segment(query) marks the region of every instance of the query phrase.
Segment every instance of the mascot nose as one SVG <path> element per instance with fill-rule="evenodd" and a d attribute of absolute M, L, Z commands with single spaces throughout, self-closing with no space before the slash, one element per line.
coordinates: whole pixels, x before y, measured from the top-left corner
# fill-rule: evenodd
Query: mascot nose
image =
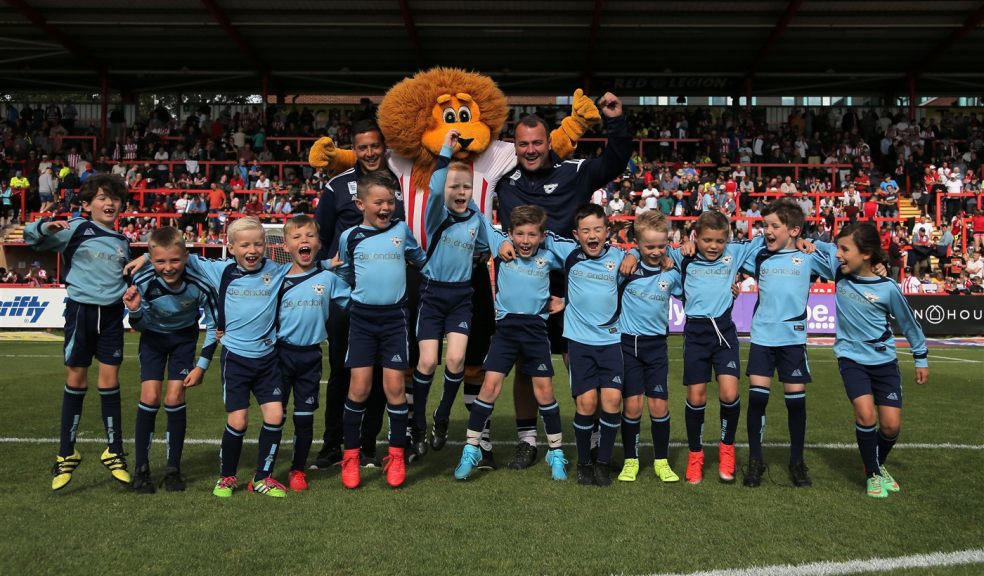
<path fill-rule="evenodd" d="M 460 146 L 460 149 L 463 150 L 467 149 L 469 145 L 473 142 L 474 138 L 459 138 L 457 142 Z"/>

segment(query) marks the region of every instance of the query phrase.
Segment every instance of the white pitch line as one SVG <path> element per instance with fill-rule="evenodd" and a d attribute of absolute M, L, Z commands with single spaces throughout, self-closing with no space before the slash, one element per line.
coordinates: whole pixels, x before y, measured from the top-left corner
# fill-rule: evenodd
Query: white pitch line
<path fill-rule="evenodd" d="M 823 576 L 853 574 L 864 572 L 886 572 L 896 570 L 979 564 L 984 564 L 984 549 L 970 549 L 952 552 L 941 552 L 884 558 L 875 558 L 837 562 L 825 561 L 796 565 L 776 565 L 694 572 L 686 574 L 655 574 L 651 576 Z"/>
<path fill-rule="evenodd" d="M 966 363 L 976 363 L 980 364 L 982 361 L 944 356 L 935 355 L 930 353 L 930 359 L 940 359 L 951 360 Z"/>
<path fill-rule="evenodd" d="M 921 450 L 966 450 L 979 451 L 984 450 L 984 444 L 932 443 L 899 443 L 892 450 L 916 449 Z M 59 438 L 53 437 L 34 438 L 30 437 L 0 437 L 0 444 L 46 444 L 59 443 Z M 853 443 L 808 443 L 804 446 L 808 449 L 823 450 L 857 450 L 857 445 Z M 185 445 L 221 445 L 221 438 L 197 439 L 185 438 Z M 79 437 L 76 443 L 97 444 L 106 442 L 104 437 Z M 774 443 L 763 443 L 764 448 L 789 448 L 789 443 Z M 681 448 L 689 446 L 684 442 L 670 442 L 670 448 Z M 453 446 L 462 446 L 466 443 L 460 441 L 448 441 L 447 444 Z M 244 442 L 248 444 L 257 444 L 257 439 L 246 438 Z M 737 448 L 748 448 L 748 443 L 735 443 Z M 638 446 L 645 447 L 652 447 L 651 443 L 642 442 Z M 165 439 L 154 439 L 154 443 L 165 444 Z M 706 442 L 703 446 L 714 447 L 718 444 Z M 568 448 L 576 445 L 571 442 L 562 444 Z M 313 443 L 319 446 L 323 441 L 316 438 Z M 290 444 L 291 440 L 285 439 L 281 444 Z M 376 443 L 382 445 L 387 442 L 381 440 Z"/>

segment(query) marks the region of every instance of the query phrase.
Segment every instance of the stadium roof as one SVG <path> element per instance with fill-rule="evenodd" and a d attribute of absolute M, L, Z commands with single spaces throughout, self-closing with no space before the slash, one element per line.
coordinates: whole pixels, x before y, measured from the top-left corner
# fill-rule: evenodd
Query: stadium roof
<path fill-rule="evenodd" d="M 262 93 L 265 85 L 269 94 L 326 93 L 377 94 L 417 69 L 446 64 L 490 73 L 509 94 L 564 94 L 585 83 L 596 93 L 609 88 L 627 95 L 744 95 L 749 77 L 754 95 L 833 94 L 907 94 L 909 77 L 915 77 L 918 95 L 976 95 L 984 92 L 984 3 L 977 1 L 846 0 L 738 1 L 493 1 L 361 0 L 355 1 L 245 0 L 8 0 L 0 5 L 0 74 L 9 90 L 99 90 L 103 78 L 111 91 Z"/>

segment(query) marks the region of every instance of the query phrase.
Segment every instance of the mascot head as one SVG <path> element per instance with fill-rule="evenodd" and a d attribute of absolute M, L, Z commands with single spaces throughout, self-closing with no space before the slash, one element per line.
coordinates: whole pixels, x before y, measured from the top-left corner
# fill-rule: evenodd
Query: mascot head
<path fill-rule="evenodd" d="M 411 160 L 414 165 L 414 182 L 419 186 L 426 186 L 448 130 L 453 128 L 461 133 L 454 158 L 469 161 L 484 152 L 492 141 L 497 138 L 508 116 L 508 108 L 505 96 L 489 77 L 455 68 L 435 68 L 417 74 L 398 83 L 386 93 L 378 109 L 378 123 L 388 146 L 395 153 Z"/>

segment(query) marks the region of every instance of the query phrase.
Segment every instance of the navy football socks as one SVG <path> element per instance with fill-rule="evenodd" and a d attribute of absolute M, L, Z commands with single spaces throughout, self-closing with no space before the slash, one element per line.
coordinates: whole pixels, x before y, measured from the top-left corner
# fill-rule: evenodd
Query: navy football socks
<path fill-rule="evenodd" d="M 158 406 L 146 404 L 142 402 L 138 402 L 138 407 L 135 425 L 135 435 L 134 439 L 135 447 L 135 466 L 138 470 L 144 465 L 149 465 L 150 450 L 155 430 L 156 417 L 159 410 Z"/>
<path fill-rule="evenodd" d="M 79 424 L 86 392 L 86 388 L 72 388 L 66 384 L 64 389 L 61 415 L 60 436 L 59 456 L 66 457 L 73 454 Z"/>

